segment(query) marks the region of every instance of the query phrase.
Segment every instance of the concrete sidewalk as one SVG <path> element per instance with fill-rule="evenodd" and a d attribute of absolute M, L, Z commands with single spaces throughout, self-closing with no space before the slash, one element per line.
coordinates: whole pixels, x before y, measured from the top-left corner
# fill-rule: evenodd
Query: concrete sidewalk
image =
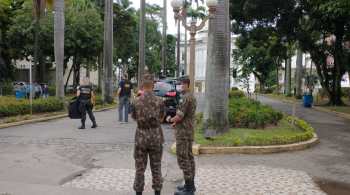
<path fill-rule="evenodd" d="M 105 194 L 130 195 L 134 194 L 132 187 L 134 174 L 133 143 L 136 124 L 132 122 L 125 124 L 118 124 L 116 109 L 95 114 L 100 128 L 95 129 L 77 130 L 80 121 L 65 119 L 61 119 L 22 126 L 0 129 L 0 194 L 54 194 Z M 297 114 L 312 124 L 321 138 L 321 144 L 311 149 L 297 152 L 265 155 L 207 155 L 196 157 L 197 176 L 196 181 L 198 189 L 196 195 L 269 194 L 293 194 L 300 193 L 323 194 L 313 180 L 344 182 L 350 181 L 350 146 L 349 121 L 310 110 L 304 110 L 297 108 Z M 173 194 L 176 184 L 182 182 L 182 174 L 177 165 L 176 157 L 169 153 L 169 148 L 174 140 L 173 130 L 165 124 L 164 129 L 166 143 L 164 149 L 163 163 L 164 189 L 162 194 L 167 195 Z M 261 99 L 261 101 L 285 112 L 291 111 L 290 105 L 267 99 Z M 146 178 L 146 194 L 152 195 L 150 172 Z M 199 99 L 199 106 L 203 104 Z"/>

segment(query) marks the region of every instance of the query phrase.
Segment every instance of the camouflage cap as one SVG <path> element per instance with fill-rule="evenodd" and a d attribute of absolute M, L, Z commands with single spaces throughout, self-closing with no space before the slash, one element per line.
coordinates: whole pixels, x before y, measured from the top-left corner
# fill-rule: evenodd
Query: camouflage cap
<path fill-rule="evenodd" d="M 154 76 L 152 74 L 146 73 L 143 75 L 143 84 L 150 84 L 154 83 Z"/>

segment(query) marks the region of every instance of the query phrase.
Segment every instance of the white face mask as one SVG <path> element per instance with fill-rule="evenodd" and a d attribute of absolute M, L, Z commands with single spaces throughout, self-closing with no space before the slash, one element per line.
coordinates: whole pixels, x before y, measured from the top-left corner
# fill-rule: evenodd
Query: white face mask
<path fill-rule="evenodd" d="M 176 86 L 176 90 L 180 92 L 184 91 L 183 90 L 183 85 L 179 84 L 177 85 Z"/>

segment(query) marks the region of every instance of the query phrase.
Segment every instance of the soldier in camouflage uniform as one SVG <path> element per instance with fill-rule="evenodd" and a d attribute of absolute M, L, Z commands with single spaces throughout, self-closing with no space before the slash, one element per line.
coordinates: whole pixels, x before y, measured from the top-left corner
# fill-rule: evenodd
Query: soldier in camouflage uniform
<path fill-rule="evenodd" d="M 175 195 L 190 195 L 194 194 L 195 190 L 194 180 L 195 174 L 195 165 L 194 158 L 192 152 L 192 144 L 194 140 L 194 127 L 196 108 L 196 100 L 194 96 L 190 91 L 189 87 L 190 85 L 190 81 L 188 77 L 184 77 L 180 79 L 183 87 L 183 94 L 178 107 L 175 117 L 171 118 L 170 120 L 175 128 L 176 142 L 176 151 L 179 168 L 183 170 L 185 185 L 183 186 L 178 186 Z"/>
<path fill-rule="evenodd" d="M 141 195 L 144 189 L 144 175 L 147 165 L 147 160 L 149 156 L 153 180 L 152 188 L 154 189 L 155 195 L 159 195 L 162 188 L 162 183 L 161 164 L 163 144 L 164 140 L 161 125 L 165 115 L 165 106 L 163 100 L 153 94 L 154 81 L 153 76 L 149 74 L 145 74 L 143 78 L 143 87 L 144 93 L 135 99 L 131 107 L 131 117 L 137 121 L 137 126 L 135 138 L 135 142 L 134 155 L 136 172 L 134 184 L 134 189 L 137 195 Z"/>

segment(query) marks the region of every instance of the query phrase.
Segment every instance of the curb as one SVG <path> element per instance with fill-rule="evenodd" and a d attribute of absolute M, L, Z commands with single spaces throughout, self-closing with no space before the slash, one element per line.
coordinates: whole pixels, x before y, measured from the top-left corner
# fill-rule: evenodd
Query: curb
<path fill-rule="evenodd" d="M 199 149 L 199 153 L 202 154 L 267 154 L 285 152 L 297 151 L 306 149 L 311 147 L 319 143 L 320 142 L 317 135 L 315 134 L 314 133 L 314 137 L 307 141 L 297 143 L 282 145 L 259 146 L 253 146 L 231 147 L 207 147 L 201 146 Z"/>
<path fill-rule="evenodd" d="M 192 151 L 194 155 L 206 154 L 267 154 L 276 153 L 287 152 L 303 150 L 314 146 L 321 142 L 316 134 L 314 134 L 314 137 L 309 140 L 302 142 L 290 144 L 282 145 L 259 146 L 252 146 L 230 147 L 219 147 L 201 146 L 198 144 L 194 144 L 192 148 Z M 176 142 L 172 144 L 171 148 L 171 152 L 176 155 Z"/>
<path fill-rule="evenodd" d="M 200 145 L 195 143 L 192 145 L 192 151 L 193 155 L 197 156 L 198 155 L 200 154 Z M 170 149 L 172 151 L 170 152 L 176 155 L 176 142 L 174 142 L 171 147 Z"/>
<path fill-rule="evenodd" d="M 315 109 L 315 110 L 328 113 L 338 115 L 336 116 L 341 117 L 347 119 L 349 119 L 350 121 L 350 114 L 343 113 L 335 111 L 320 107 L 321 106 L 314 106 L 314 104 L 311 108 L 311 109 Z M 299 103 L 300 102 L 295 102 L 290 100 L 280 99 L 261 94 L 261 96 L 268 98 L 269 98 L 281 101 L 281 102 L 293 104 L 295 103 Z"/>
<path fill-rule="evenodd" d="M 301 102 L 300 102 L 296 100 L 296 101 L 284 99 L 280 99 L 275 97 L 272 97 L 268 95 L 264 94 L 259 94 L 259 95 L 264 97 L 269 98 L 276 100 L 278 100 L 285 103 L 294 104 L 303 103 Z"/>
<path fill-rule="evenodd" d="M 0 129 L 8 128 L 10 127 L 19 126 L 27 124 L 37 123 L 38 122 L 43 122 L 58 119 L 68 117 L 68 114 L 58 114 L 60 115 L 51 116 L 40 118 L 27 120 L 21 121 L 10 123 L 0 124 Z M 96 112 L 100 112 L 116 108 L 116 106 L 111 106 L 109 107 L 103 108 L 93 111 Z"/>
<path fill-rule="evenodd" d="M 328 113 L 334 114 L 338 116 L 339 117 L 343 117 L 341 118 L 349 119 L 350 121 L 350 114 L 343 113 L 335 111 L 334 111 L 324 108 L 317 106 L 313 106 L 312 108 L 316 110 Z"/>

